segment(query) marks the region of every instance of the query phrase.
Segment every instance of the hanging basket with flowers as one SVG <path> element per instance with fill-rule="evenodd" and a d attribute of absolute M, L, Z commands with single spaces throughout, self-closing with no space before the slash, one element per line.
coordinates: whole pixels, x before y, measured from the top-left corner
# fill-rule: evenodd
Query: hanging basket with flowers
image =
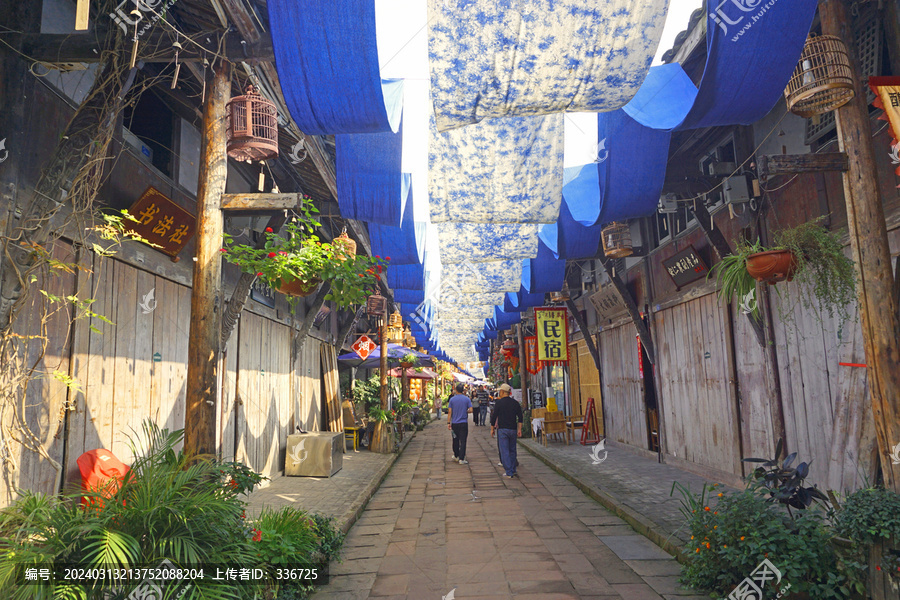
<path fill-rule="evenodd" d="M 272 287 L 292 297 L 300 297 L 312 294 L 324 280 L 330 283 L 330 290 L 326 298 L 341 307 L 364 303 L 376 284 L 377 276 L 386 266 L 389 258 L 369 257 L 352 254 L 355 249 L 339 238 L 332 242 L 323 242 L 313 233 L 313 228 L 321 225 L 312 218 L 315 209 L 307 197 L 301 213 L 278 233 L 269 228 L 265 230 L 266 241 L 262 248 L 236 242 L 232 236 L 225 234 L 225 246 L 222 251 L 226 260 L 238 266 L 245 272 L 254 274 L 268 282 Z"/>

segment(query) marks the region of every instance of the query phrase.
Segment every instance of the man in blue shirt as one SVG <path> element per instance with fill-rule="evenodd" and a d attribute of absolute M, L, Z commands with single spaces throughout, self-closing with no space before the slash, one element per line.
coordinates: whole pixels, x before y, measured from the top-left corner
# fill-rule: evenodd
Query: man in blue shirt
<path fill-rule="evenodd" d="M 453 458 L 461 464 L 469 464 L 465 459 L 466 455 L 466 444 L 468 433 L 468 414 L 472 412 L 472 404 L 470 398 L 463 394 L 464 388 L 463 384 L 459 383 L 455 387 L 457 394 L 451 397 L 449 401 L 448 418 L 448 429 L 451 429 L 453 438 L 452 442 L 453 452 Z"/>

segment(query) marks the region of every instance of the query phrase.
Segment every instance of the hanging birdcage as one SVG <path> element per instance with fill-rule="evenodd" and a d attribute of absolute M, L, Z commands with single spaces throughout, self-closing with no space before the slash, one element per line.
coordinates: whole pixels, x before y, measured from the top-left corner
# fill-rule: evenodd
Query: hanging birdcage
<path fill-rule="evenodd" d="M 571 298 L 567 282 L 564 282 L 563 286 L 561 290 L 557 292 L 550 292 L 550 298 L 551 302 L 555 303 L 559 303 L 567 301 Z"/>
<path fill-rule="evenodd" d="M 277 110 L 274 104 L 257 93 L 252 85 L 248 85 L 245 95 L 232 98 L 226 106 L 227 126 L 227 154 L 234 159 L 244 161 L 262 161 L 278 157 L 278 133 Z"/>
<path fill-rule="evenodd" d="M 384 317 L 387 307 L 386 298 L 376 291 L 377 292 L 367 298 L 366 307 L 367 316 L 380 317 Z"/>
<path fill-rule="evenodd" d="M 842 41 L 837 37 L 828 35 L 810 36 L 807 40 L 798 64 L 784 92 L 787 108 L 799 116 L 808 118 L 835 110 L 850 101 L 855 95 L 853 78 L 848 53 Z"/>
<path fill-rule="evenodd" d="M 613 258 L 619 258 L 630 256 L 633 252 L 630 228 L 627 222 L 613 222 L 602 228 L 601 238 L 603 251 L 605 256 Z"/>
<path fill-rule="evenodd" d="M 394 328 L 400 328 L 402 332 L 402 317 L 399 311 L 396 311 L 390 315 L 389 320 L 389 327 Z"/>

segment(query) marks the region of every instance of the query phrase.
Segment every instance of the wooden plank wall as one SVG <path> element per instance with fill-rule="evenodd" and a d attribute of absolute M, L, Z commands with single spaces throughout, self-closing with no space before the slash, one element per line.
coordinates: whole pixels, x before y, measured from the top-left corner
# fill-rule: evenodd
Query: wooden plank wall
<path fill-rule="evenodd" d="M 328 431 L 337 432 L 343 432 L 343 416 L 341 408 L 341 398 L 336 351 L 333 345 L 321 343 L 320 347 L 322 366 L 324 390 L 325 390 L 324 404 L 327 414 L 327 421 Z"/>
<path fill-rule="evenodd" d="M 742 473 L 739 439 L 739 417 L 730 387 L 729 360 L 725 336 L 726 320 L 715 294 L 710 294 L 655 313 L 655 335 L 657 350 L 659 377 L 666 430 L 666 452 L 676 458 L 721 471 L 738 475 Z"/>
<path fill-rule="evenodd" d="M 580 397 L 581 407 L 578 413 L 584 415 L 588 399 L 593 398 L 595 408 L 594 410 L 600 430 L 602 436 L 603 434 L 603 404 L 601 400 L 600 376 L 586 343 L 583 340 L 578 343 L 578 352 L 577 356 L 579 367 Z"/>
<path fill-rule="evenodd" d="M 600 354 L 604 372 L 601 391 L 605 413 L 606 435 L 612 440 L 644 449 L 648 449 L 646 411 L 639 373 L 636 334 L 634 326 L 630 323 L 600 332 Z M 600 408 L 600 396 L 595 398 L 595 407 Z"/>
<path fill-rule="evenodd" d="M 246 311 L 241 317 L 238 347 L 236 393 L 239 400 L 237 457 L 262 474 L 270 476 L 283 469 L 283 453 L 291 423 L 293 404 L 291 397 L 290 343 L 291 336 L 290 329 L 286 326 Z"/>
<path fill-rule="evenodd" d="M 322 342 L 310 336 L 308 336 L 301 349 L 294 367 L 293 385 L 297 420 L 296 424 L 306 431 L 321 431 L 325 429 L 322 417 L 322 398 L 320 381 L 321 373 L 320 346 Z"/>
<path fill-rule="evenodd" d="M 775 339 L 782 395 L 784 399 L 787 442 L 789 452 L 798 452 L 800 460 L 813 461 L 809 480 L 826 488 L 840 491 L 859 488 L 872 473 L 871 453 L 875 442 L 865 368 L 840 366 L 840 362 L 865 364 L 862 334 L 857 312 L 850 321 L 842 325 L 825 313 L 819 321 L 812 310 L 806 309 L 798 303 L 797 286 L 793 283 L 781 283 L 776 286 L 778 293 L 772 294 L 775 328 Z M 778 316 L 781 309 L 794 321 L 787 322 Z"/>
<path fill-rule="evenodd" d="M 25 484 L 29 489 L 51 494 L 58 488 L 63 472 L 58 466 L 63 462 L 64 421 L 69 387 L 52 376 L 55 371 L 68 376 L 70 367 L 69 321 L 74 317 L 71 305 L 50 302 L 36 290 L 42 289 L 55 296 L 64 297 L 73 294 L 76 288 L 76 277 L 74 273 L 59 272 L 46 279 L 41 275 L 33 287 L 33 293 L 19 311 L 13 330 L 18 337 L 11 340 L 15 358 L 0 373 L 0 385 L 4 401 L 0 415 L 0 462 L 2 473 L 0 488 L 2 503 L 7 503 L 16 497 L 16 487 Z M 61 245 L 52 252 L 54 259 L 69 263 L 75 262 L 70 246 Z M 25 372 L 19 369 L 35 369 L 27 385 L 23 402 L 21 395 Z M 31 335 L 46 337 L 44 341 Z M 24 446 L 20 441 L 28 443 L 29 447 Z"/>
<path fill-rule="evenodd" d="M 568 366 L 569 374 L 570 403 L 571 403 L 569 414 L 583 414 L 582 406 L 581 389 L 580 391 L 581 381 L 580 366 L 578 358 L 578 350 L 579 344 L 584 344 L 583 340 L 568 346 L 569 360 Z"/>

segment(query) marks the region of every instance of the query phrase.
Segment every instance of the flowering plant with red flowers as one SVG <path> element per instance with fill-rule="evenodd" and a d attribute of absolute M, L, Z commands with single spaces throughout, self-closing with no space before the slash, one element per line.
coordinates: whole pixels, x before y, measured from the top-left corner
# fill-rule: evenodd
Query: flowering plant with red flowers
<path fill-rule="evenodd" d="M 257 275 L 276 289 L 292 296 L 309 295 L 324 281 L 331 287 L 326 298 L 341 307 L 364 303 L 376 282 L 378 274 L 382 273 L 388 262 L 388 258 L 362 256 L 350 254 L 346 245 L 339 242 L 325 242 L 312 232 L 321 225 L 312 217 L 317 211 L 307 197 L 295 218 L 284 226 L 280 232 L 274 232 L 270 227 L 265 230 L 265 244 L 261 248 L 236 242 L 233 236 L 224 233 L 225 245 L 222 251 L 226 260 L 238 266 L 245 272 Z"/>

